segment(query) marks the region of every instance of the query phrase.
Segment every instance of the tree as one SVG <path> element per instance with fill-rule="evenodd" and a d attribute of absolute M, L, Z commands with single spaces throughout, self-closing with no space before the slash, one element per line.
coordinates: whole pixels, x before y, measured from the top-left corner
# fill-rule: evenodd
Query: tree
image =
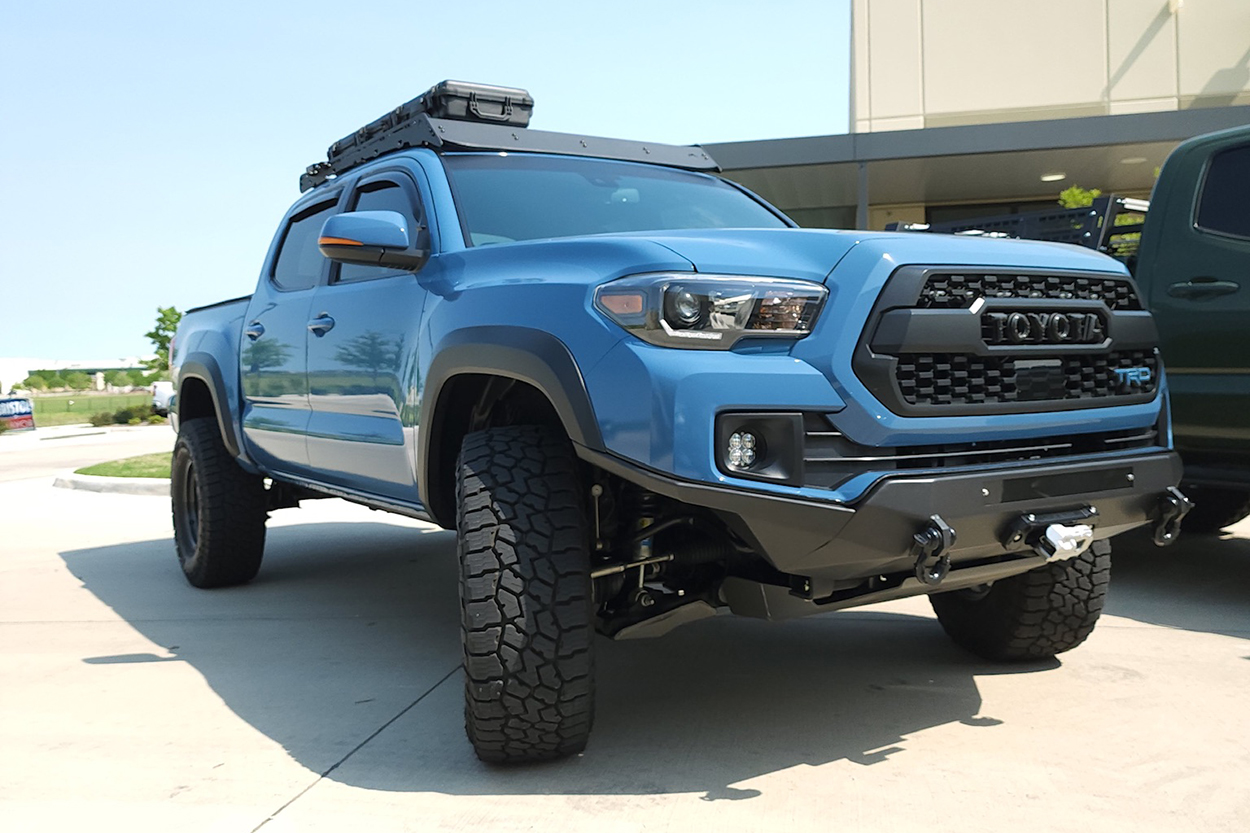
<path fill-rule="evenodd" d="M 65 375 L 64 381 L 65 385 L 73 390 L 86 390 L 92 386 L 92 381 L 90 376 L 84 372 L 80 371 L 73 371 Z"/>
<path fill-rule="evenodd" d="M 66 381 L 58 372 L 54 371 L 49 375 L 46 371 L 43 375 L 47 383 L 48 388 L 52 389 L 68 387 Z"/>
<path fill-rule="evenodd" d="M 21 387 L 33 391 L 46 391 L 48 388 L 47 380 L 42 375 L 36 374 L 31 374 L 22 382 Z"/>
<path fill-rule="evenodd" d="M 106 382 L 117 387 L 127 387 L 136 384 L 130 372 L 122 369 L 107 371 L 104 378 Z"/>
<path fill-rule="evenodd" d="M 154 328 L 144 335 L 152 342 L 156 355 L 154 359 L 144 361 L 144 366 L 150 371 L 160 374 L 168 370 L 170 365 L 170 344 L 183 315 L 172 306 L 164 308 L 157 307 L 158 316 Z"/>
<path fill-rule="evenodd" d="M 1102 193 L 1100 189 L 1084 189 L 1076 184 L 1060 192 L 1058 200 L 1059 204 L 1065 208 L 1078 208 L 1091 206 L 1095 198 L 1099 197 Z"/>

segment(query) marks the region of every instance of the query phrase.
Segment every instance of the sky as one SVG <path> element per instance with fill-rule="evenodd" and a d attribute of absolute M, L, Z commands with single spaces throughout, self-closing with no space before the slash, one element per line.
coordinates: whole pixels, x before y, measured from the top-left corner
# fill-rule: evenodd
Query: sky
<path fill-rule="evenodd" d="M 298 175 L 333 142 L 446 78 L 526 88 L 536 100 L 531 126 L 540 129 L 682 144 L 846 133 L 849 109 L 849 0 L 550 2 L 480 1 L 457 6 L 420 0 L 358 2 L 62 2 L 6 4 L 0 23 L 0 356 L 92 361 L 147 354 L 157 307 L 188 308 L 250 293 L 278 221 L 298 195 Z"/>

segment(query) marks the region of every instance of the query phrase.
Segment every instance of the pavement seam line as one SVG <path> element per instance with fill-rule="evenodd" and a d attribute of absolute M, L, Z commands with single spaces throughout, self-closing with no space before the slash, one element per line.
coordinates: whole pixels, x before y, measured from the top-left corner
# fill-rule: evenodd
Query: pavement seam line
<path fill-rule="evenodd" d="M 321 774 L 317 778 L 252 829 L 251 833 L 256 833 L 286 809 L 298 800 L 390 726 L 401 718 L 460 670 L 462 666 L 457 665 L 420 696 L 388 720 L 372 733 Z"/>

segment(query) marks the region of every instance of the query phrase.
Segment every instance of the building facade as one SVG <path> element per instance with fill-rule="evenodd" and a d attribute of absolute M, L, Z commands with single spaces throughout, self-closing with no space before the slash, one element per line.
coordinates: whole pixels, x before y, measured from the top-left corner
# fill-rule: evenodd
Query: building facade
<path fill-rule="evenodd" d="M 853 0 L 853 131 L 863 132 L 1168 111 L 1250 104 L 1250 3 L 1240 0 L 897 0 Z"/>
<path fill-rule="evenodd" d="M 879 229 L 891 222 L 929 222 L 1053 207 L 1059 193 L 1071 185 L 1148 198 L 1158 169 L 1178 142 L 1202 133 L 1250 123 L 1250 1 L 1234 0 L 853 0 L 851 134 L 707 145 L 728 176 L 761 194 L 805 226 Z"/>

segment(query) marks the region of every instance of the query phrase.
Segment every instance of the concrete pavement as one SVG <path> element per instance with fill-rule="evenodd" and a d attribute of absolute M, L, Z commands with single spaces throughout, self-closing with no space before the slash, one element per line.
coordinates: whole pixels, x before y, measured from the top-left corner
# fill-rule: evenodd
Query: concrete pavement
<path fill-rule="evenodd" d="M 1250 709 L 1250 524 L 1225 540 L 1188 538 L 1168 552 L 1138 539 L 1118 542 L 1109 610 L 1087 644 L 1053 662 L 1002 668 L 971 658 L 948 643 L 922 598 L 779 625 L 722 617 L 688 626 L 657 642 L 598 643 L 599 689 L 596 731 L 584 756 L 547 766 L 500 770 L 477 763 L 462 733 L 454 537 L 429 526 L 332 500 L 274 513 L 262 574 L 247 587 L 205 592 L 185 585 L 172 552 L 168 499 L 69 491 L 41 477 L 0 484 L 0 824 L 2 830 L 252 831 L 687 831 L 859 830 L 1240 831 L 1250 828 Z"/>
<path fill-rule="evenodd" d="M 93 427 L 89 425 L 42 427 L 33 431 L 7 432 L 0 434 L 0 483 L 59 474 L 94 464 L 127 457 L 172 450 L 176 435 L 169 425 Z"/>

